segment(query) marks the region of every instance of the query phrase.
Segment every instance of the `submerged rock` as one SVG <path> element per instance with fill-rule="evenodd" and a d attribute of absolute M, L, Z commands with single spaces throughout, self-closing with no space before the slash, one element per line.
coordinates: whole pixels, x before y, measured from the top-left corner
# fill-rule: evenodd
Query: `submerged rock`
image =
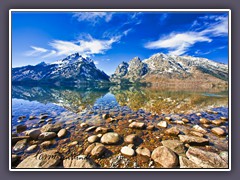
<path fill-rule="evenodd" d="M 41 133 L 40 129 L 32 129 L 28 131 L 26 131 L 25 135 L 29 135 L 30 137 L 31 138 L 36 140 L 37 138 L 38 140 L 38 137 Z"/>
<path fill-rule="evenodd" d="M 18 141 L 13 148 L 13 151 L 19 151 L 24 150 L 27 144 L 27 139 L 23 139 L 19 141 Z"/>
<path fill-rule="evenodd" d="M 186 154 L 189 159 L 190 160 L 196 164 L 203 168 L 228 168 L 228 165 L 218 154 L 211 152 L 204 151 L 200 149 L 192 147 L 189 147 L 189 148 Z"/>
<path fill-rule="evenodd" d="M 41 131 L 44 132 L 53 132 L 58 133 L 59 130 L 61 130 L 61 125 L 59 124 L 47 124 L 43 126 L 42 125 Z"/>
<path fill-rule="evenodd" d="M 165 131 L 165 134 L 173 136 L 177 136 L 180 132 L 177 128 L 178 127 L 172 127 L 168 129 Z"/>
<path fill-rule="evenodd" d="M 129 125 L 130 128 L 143 129 L 145 126 L 145 124 L 141 122 L 133 122 L 130 124 Z"/>
<path fill-rule="evenodd" d="M 66 129 L 62 129 L 58 132 L 57 136 L 60 138 L 64 137 L 67 133 L 67 130 Z"/>
<path fill-rule="evenodd" d="M 204 135 L 202 133 L 195 131 L 189 131 L 189 134 L 194 136 L 203 137 Z"/>
<path fill-rule="evenodd" d="M 205 118 L 200 118 L 200 121 L 199 119 L 200 123 L 205 124 L 209 124 L 211 122 Z"/>
<path fill-rule="evenodd" d="M 153 150 L 151 157 L 153 160 L 161 165 L 165 168 L 173 168 L 177 167 L 178 163 L 178 159 L 174 152 L 168 148 L 163 146 L 160 146 Z"/>
<path fill-rule="evenodd" d="M 26 130 L 27 128 L 27 126 L 25 125 L 18 125 L 16 128 L 17 133 L 20 133 Z"/>
<path fill-rule="evenodd" d="M 34 154 L 29 156 L 22 161 L 16 168 L 55 168 L 60 162 L 61 157 L 60 157 L 59 153 L 55 150 L 48 150 L 50 151 L 46 151 L 39 154 Z"/>
<path fill-rule="evenodd" d="M 97 166 L 95 162 L 90 158 L 85 155 L 78 155 L 80 156 L 76 156 L 76 157 L 63 160 L 63 167 L 66 168 L 97 168 Z"/>
<path fill-rule="evenodd" d="M 69 142 L 68 147 L 70 147 L 74 146 L 78 144 L 78 141 L 74 141 L 70 143 Z"/>
<path fill-rule="evenodd" d="M 97 127 L 95 131 L 98 135 L 98 133 L 102 133 L 102 134 L 112 131 L 112 129 L 104 127 L 98 127 L 98 129 Z"/>
<path fill-rule="evenodd" d="M 120 141 L 120 137 L 117 133 L 111 132 L 104 134 L 101 138 L 101 142 L 104 144 L 116 144 Z"/>
<path fill-rule="evenodd" d="M 157 126 L 162 128 L 166 128 L 168 125 L 166 121 L 160 121 L 157 125 Z"/>
<path fill-rule="evenodd" d="M 105 146 L 103 144 L 99 143 L 95 145 L 91 151 L 91 155 L 96 158 L 98 158 L 102 156 L 105 152 L 107 150 Z"/>
<path fill-rule="evenodd" d="M 212 132 L 217 135 L 220 136 L 221 136 L 225 135 L 225 131 L 221 128 L 219 127 L 215 127 L 211 129 L 211 133 Z"/>
<path fill-rule="evenodd" d="M 178 135 L 180 139 L 181 142 L 186 143 L 192 145 L 205 145 L 209 143 L 209 140 L 205 138 L 193 136 L 185 135 Z"/>
<path fill-rule="evenodd" d="M 43 148 L 47 148 L 52 145 L 52 142 L 50 141 L 45 141 L 43 142 L 39 145 Z"/>
<path fill-rule="evenodd" d="M 136 152 L 137 154 L 142 156 L 149 157 L 150 159 L 151 154 L 150 150 L 148 148 L 144 147 L 138 147 L 136 150 Z"/>
<path fill-rule="evenodd" d="M 84 131 L 88 132 L 93 131 L 98 127 L 94 126 L 90 126 L 92 127 L 89 127 Z"/>
<path fill-rule="evenodd" d="M 193 130 L 201 133 L 206 134 L 207 132 L 207 131 L 198 125 L 194 125 L 192 128 Z"/>
<path fill-rule="evenodd" d="M 185 157 L 181 156 L 179 156 L 180 169 L 181 168 L 202 168 L 200 166 L 191 161 Z"/>
<path fill-rule="evenodd" d="M 183 154 L 185 153 L 185 149 L 183 143 L 178 140 L 165 140 L 160 143 L 164 144 L 162 145 L 170 149 L 176 153 L 179 154 Z"/>
<path fill-rule="evenodd" d="M 121 148 L 121 152 L 123 155 L 130 156 L 134 156 L 135 153 L 133 149 L 127 146 L 125 146 Z"/>
<path fill-rule="evenodd" d="M 139 137 L 135 134 L 132 134 L 127 136 L 124 138 L 125 143 L 126 142 L 127 143 L 136 144 L 136 142 Z"/>
<path fill-rule="evenodd" d="M 47 140 L 55 138 L 57 136 L 55 132 L 43 132 L 39 135 L 38 139 L 41 140 Z"/>
<path fill-rule="evenodd" d="M 91 135 L 93 136 L 88 137 L 88 141 L 89 143 L 93 143 L 99 141 L 100 138 L 96 135 Z"/>
<path fill-rule="evenodd" d="M 81 123 L 80 126 L 82 128 L 86 128 L 90 126 L 86 123 Z"/>
<path fill-rule="evenodd" d="M 213 123 L 211 124 L 218 125 L 218 126 L 224 123 L 226 122 L 222 120 L 214 120 L 210 122 Z"/>
<path fill-rule="evenodd" d="M 31 152 L 37 149 L 38 145 L 36 144 L 29 146 L 26 150 L 26 152 Z"/>

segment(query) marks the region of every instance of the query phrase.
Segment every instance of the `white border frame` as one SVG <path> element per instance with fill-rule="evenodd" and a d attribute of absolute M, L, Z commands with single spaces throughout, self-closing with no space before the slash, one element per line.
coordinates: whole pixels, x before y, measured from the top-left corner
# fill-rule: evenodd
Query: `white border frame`
<path fill-rule="evenodd" d="M 229 9 L 10 9 L 9 12 L 9 171 L 231 171 L 231 10 Z M 228 12 L 228 20 L 229 20 L 228 24 L 229 28 L 228 39 L 228 51 L 229 55 L 228 62 L 228 67 L 229 79 L 228 83 L 229 89 L 229 102 L 228 106 L 229 110 L 229 148 L 229 168 L 227 169 L 151 169 L 153 168 L 145 169 L 138 168 L 136 169 L 99 169 L 61 169 L 16 169 L 11 167 L 11 132 L 12 120 L 11 116 L 12 110 L 12 99 L 11 95 L 12 91 L 11 82 L 12 78 L 11 74 L 12 68 L 12 36 L 11 38 L 12 32 L 11 26 L 12 24 L 12 12 L 44 12 L 48 11 L 55 12 L 99 12 L 154 12 Z"/>

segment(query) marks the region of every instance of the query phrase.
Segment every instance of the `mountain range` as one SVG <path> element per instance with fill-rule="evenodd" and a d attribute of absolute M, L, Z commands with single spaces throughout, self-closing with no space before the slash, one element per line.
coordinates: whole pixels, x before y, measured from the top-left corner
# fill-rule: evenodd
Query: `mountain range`
<path fill-rule="evenodd" d="M 43 84 L 66 85 L 73 85 L 87 83 L 111 83 L 115 84 L 150 83 L 154 85 L 158 84 L 177 83 L 186 83 L 195 85 L 203 83 L 207 83 L 212 85 L 227 84 L 228 78 L 228 65 L 221 63 L 215 62 L 205 58 L 194 57 L 190 56 L 185 56 L 167 55 L 162 53 L 158 53 L 142 61 L 138 56 L 127 62 L 123 62 L 119 64 L 115 71 L 110 77 L 104 72 L 98 69 L 90 58 L 85 58 L 77 53 L 75 53 L 63 59 L 47 65 L 45 62 L 40 63 L 34 66 L 30 65 L 16 68 L 12 68 L 12 82 L 19 84 L 32 83 Z"/>

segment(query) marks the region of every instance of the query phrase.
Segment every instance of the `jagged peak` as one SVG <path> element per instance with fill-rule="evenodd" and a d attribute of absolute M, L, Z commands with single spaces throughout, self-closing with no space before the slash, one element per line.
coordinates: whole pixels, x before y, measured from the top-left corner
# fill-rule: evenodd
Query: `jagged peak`
<path fill-rule="evenodd" d="M 43 61 L 39 63 L 38 62 L 37 66 L 44 66 L 48 64 Z"/>

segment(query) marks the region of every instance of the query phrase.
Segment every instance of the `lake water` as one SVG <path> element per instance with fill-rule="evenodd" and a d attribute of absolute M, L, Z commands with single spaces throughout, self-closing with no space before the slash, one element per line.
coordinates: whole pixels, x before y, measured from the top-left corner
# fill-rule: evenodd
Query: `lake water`
<path fill-rule="evenodd" d="M 204 115 L 210 119 L 214 119 L 223 116 L 228 116 L 228 92 L 225 90 L 220 90 L 212 89 L 207 91 L 191 91 L 155 89 L 139 87 L 129 87 L 125 88 L 115 87 L 109 87 L 95 88 L 91 87 L 77 88 L 56 88 L 42 87 L 12 86 L 12 120 L 13 132 L 16 125 L 24 123 L 32 126 L 37 121 L 25 121 L 31 116 L 38 116 L 45 113 L 54 118 L 54 121 L 67 121 L 77 119 L 84 122 L 89 121 L 101 121 L 101 115 L 105 113 L 111 113 L 117 116 L 137 113 L 146 116 L 150 114 L 164 115 L 175 114 L 186 117 L 187 116 L 191 118 L 193 113 L 204 111 L 208 109 L 212 109 L 219 112 L 217 115 L 209 114 Z M 18 116 L 26 116 L 25 120 L 19 121 Z"/>
<path fill-rule="evenodd" d="M 19 125 L 26 125 L 28 130 L 35 128 L 40 128 L 47 124 L 61 124 L 61 128 L 67 129 L 68 134 L 61 138 L 57 137 L 51 140 L 51 145 L 46 149 L 55 149 L 62 154 L 65 158 L 74 157 L 83 153 L 90 145 L 87 138 L 95 134 L 95 131 L 87 131 L 80 125 L 84 122 L 90 126 L 103 127 L 110 129 L 119 134 L 122 138 L 130 134 L 137 134 L 142 140 L 141 145 L 147 148 L 152 152 L 155 148 L 161 146 L 161 142 L 165 140 L 178 139 L 178 136 L 170 136 L 165 133 L 166 128 L 159 128 L 157 124 L 168 117 L 171 117 L 172 121 L 168 121 L 168 128 L 175 127 L 180 131 L 180 134 L 188 134 L 192 131 L 192 127 L 197 124 L 205 128 L 208 132 L 203 136 L 209 139 L 209 145 L 199 147 L 205 150 L 219 153 L 222 151 L 228 151 L 228 120 L 221 122 L 221 125 L 216 125 L 211 123 L 206 127 L 199 123 L 200 118 L 205 118 L 209 120 L 217 120 L 223 117 L 228 117 L 228 91 L 225 89 L 198 89 L 165 88 L 141 87 L 121 87 L 117 86 L 107 87 L 93 87 L 71 88 L 12 86 L 12 133 L 16 133 L 16 127 Z M 119 145 L 106 145 L 108 150 L 102 158 L 94 160 L 102 167 L 111 168 L 115 166 L 116 159 L 120 158 L 119 152 L 123 146 L 128 144 L 120 140 Z M 140 166 L 138 167 L 149 168 L 149 160 L 140 156 L 134 156 L 132 157 L 122 158 L 123 164 L 115 167 L 122 168 Z M 45 151 L 41 146 L 42 140 L 30 140 L 25 148 L 17 152 L 13 151 L 14 154 L 21 155 L 21 161 L 36 151 Z M 131 121 L 143 122 L 148 127 L 153 126 L 153 130 L 128 128 Z M 218 136 L 212 133 L 211 129 L 217 126 L 223 128 L 226 133 L 224 136 Z M 37 149 L 31 152 L 26 152 L 25 149 L 33 144 L 38 144 Z M 189 122 L 182 124 L 175 123 L 185 117 Z M 78 142 L 76 146 L 68 146 L 72 142 Z M 25 132 L 19 132 L 17 136 L 24 136 Z M 41 119 L 41 115 L 47 115 L 47 118 Z M 161 165 L 155 164 L 155 168 L 161 168 Z M 109 114 L 110 118 L 105 118 L 105 114 Z M 35 116 L 35 119 L 29 119 L 30 116 Z M 196 114 L 201 112 L 201 116 Z"/>

